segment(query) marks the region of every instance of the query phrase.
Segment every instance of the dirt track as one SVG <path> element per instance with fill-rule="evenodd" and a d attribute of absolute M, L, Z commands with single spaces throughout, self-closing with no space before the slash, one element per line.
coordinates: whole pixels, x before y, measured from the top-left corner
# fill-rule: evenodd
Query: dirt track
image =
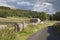
<path fill-rule="evenodd" d="M 45 28 L 32 35 L 25 40 L 60 40 L 60 35 L 56 33 L 52 27 L 48 27 L 46 28 Z"/>

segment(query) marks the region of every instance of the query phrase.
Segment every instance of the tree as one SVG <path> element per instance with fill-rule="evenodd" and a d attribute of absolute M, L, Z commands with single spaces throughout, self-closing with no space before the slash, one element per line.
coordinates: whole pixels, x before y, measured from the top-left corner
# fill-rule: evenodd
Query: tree
<path fill-rule="evenodd" d="M 39 12 L 39 17 L 42 21 L 47 20 L 47 14 L 45 12 L 41 12 L 40 14 Z"/>
<path fill-rule="evenodd" d="M 55 16 L 56 20 L 60 20 L 60 12 L 56 12 Z"/>
<path fill-rule="evenodd" d="M 6 18 L 7 16 L 7 12 L 0 12 L 0 17 Z"/>

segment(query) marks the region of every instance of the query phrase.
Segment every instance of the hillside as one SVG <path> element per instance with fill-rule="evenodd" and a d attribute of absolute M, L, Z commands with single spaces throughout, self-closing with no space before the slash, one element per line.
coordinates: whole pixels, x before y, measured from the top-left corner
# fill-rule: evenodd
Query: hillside
<path fill-rule="evenodd" d="M 31 15 L 28 13 L 36 13 L 32 11 L 23 10 L 17 9 L 12 9 L 8 7 L 0 6 L 0 17 L 5 16 L 6 16 L 6 15 L 11 17 L 16 16 L 20 17 L 27 16 L 28 14 Z M 3 14 L 4 14 L 4 15 L 3 16 Z"/>
<path fill-rule="evenodd" d="M 17 9 L 12 9 L 8 7 L 0 6 L 0 17 L 4 18 L 9 17 L 20 17 L 33 18 L 40 18 L 41 20 L 45 20 L 46 18 L 47 17 L 45 12 L 39 12 L 27 10 L 23 10 Z"/>

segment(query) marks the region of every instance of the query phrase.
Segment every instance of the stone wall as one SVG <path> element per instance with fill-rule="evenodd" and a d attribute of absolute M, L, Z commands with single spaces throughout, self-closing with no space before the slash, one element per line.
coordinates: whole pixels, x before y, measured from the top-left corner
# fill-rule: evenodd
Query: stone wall
<path fill-rule="evenodd" d="M 6 25 L 0 25 L 0 29 L 5 29 L 9 27 Z"/>
<path fill-rule="evenodd" d="M 41 20 L 38 18 L 32 18 L 34 19 L 30 19 L 29 23 L 23 22 L 2 22 L 3 25 L 0 25 L 1 30 L 3 27 L 3 29 L 9 27 L 13 27 L 14 25 L 14 29 L 17 33 L 17 31 L 21 31 L 29 24 L 35 25 L 39 24 Z"/>

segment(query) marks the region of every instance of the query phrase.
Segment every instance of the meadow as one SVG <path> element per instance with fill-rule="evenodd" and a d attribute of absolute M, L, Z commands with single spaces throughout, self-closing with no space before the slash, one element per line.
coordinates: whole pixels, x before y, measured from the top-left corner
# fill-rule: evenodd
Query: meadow
<path fill-rule="evenodd" d="M 15 32 L 14 30 L 4 29 L 4 30 L 0 30 L 0 40 L 25 40 L 28 37 L 34 33 L 36 33 L 37 31 L 49 26 L 51 26 L 56 23 L 55 22 L 57 22 L 57 21 L 44 21 L 44 23 L 43 24 L 38 24 L 38 25 L 27 25 L 27 27 L 22 32 Z M 9 18 L 0 18 L 0 20 L 1 22 L 20 22 L 20 19 L 22 20 L 21 18 L 20 19 L 19 18 L 15 18 L 13 17 L 13 18 L 11 18 L 9 17 Z M 2 20 L 4 19 L 5 21 Z M 13 21 L 11 21 L 12 19 Z M 14 18 L 14 19 L 13 18 Z M 24 19 L 24 18 L 23 19 Z M 26 18 L 25 18 L 26 19 Z M 9 19 L 10 19 L 10 20 Z"/>

